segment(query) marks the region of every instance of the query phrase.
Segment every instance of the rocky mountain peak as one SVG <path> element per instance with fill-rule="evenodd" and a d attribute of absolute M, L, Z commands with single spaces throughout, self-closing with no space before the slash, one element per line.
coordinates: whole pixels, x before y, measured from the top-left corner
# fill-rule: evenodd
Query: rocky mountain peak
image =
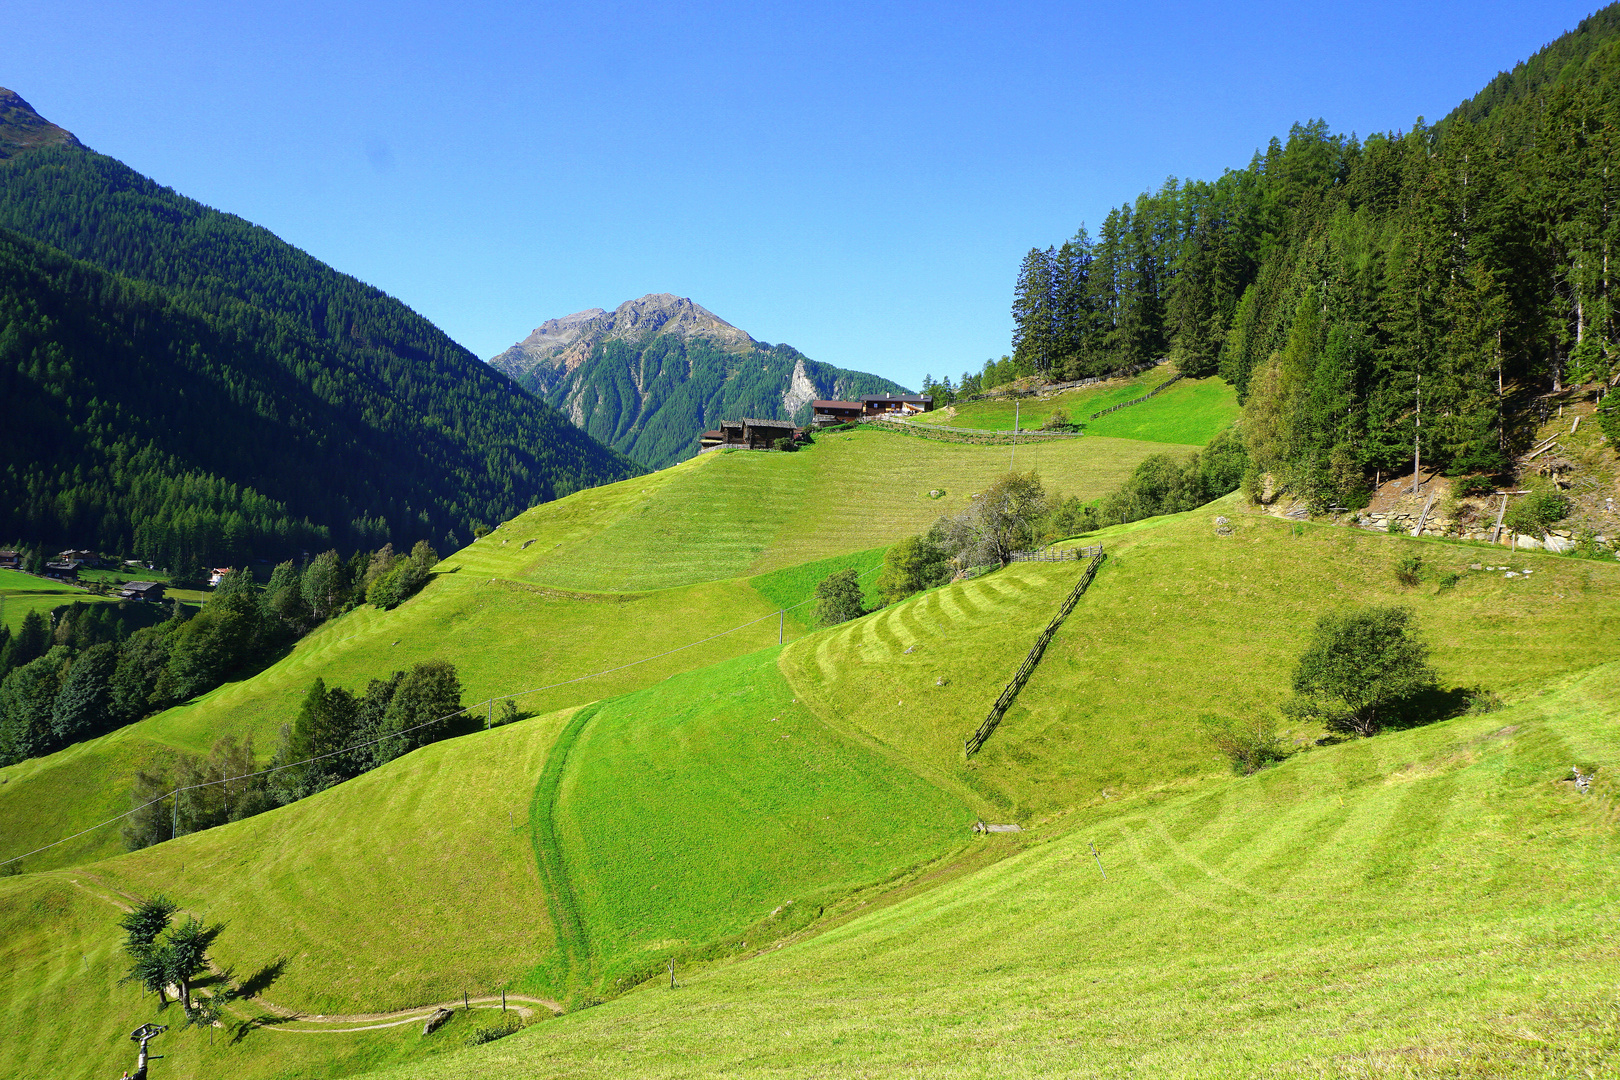
<path fill-rule="evenodd" d="M 610 312 L 597 307 L 544 322 L 524 339 L 489 361 L 493 366 L 516 379 L 538 368 L 552 369 L 559 376 L 574 370 L 584 363 L 596 343 L 605 340 L 636 339 L 662 334 L 674 335 L 682 339 L 706 338 L 727 351 L 746 352 L 756 345 L 751 336 L 689 299 L 659 292 L 624 302 Z"/>
<path fill-rule="evenodd" d="M 60 144 L 77 147 L 82 145 L 71 133 L 40 116 L 21 96 L 8 89 L 0 88 L 0 159 L 9 158 L 18 153 L 44 146 Z"/>

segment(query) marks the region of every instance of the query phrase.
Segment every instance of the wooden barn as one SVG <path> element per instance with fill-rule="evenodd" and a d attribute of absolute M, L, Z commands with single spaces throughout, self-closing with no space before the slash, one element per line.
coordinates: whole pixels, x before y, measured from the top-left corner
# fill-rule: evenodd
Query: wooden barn
<path fill-rule="evenodd" d="M 138 601 L 154 602 L 163 600 L 166 587 L 165 583 L 133 581 L 125 584 L 118 592 L 118 596 L 123 599 Z"/>
<path fill-rule="evenodd" d="M 813 426 L 822 427 L 857 421 L 865 414 L 865 408 L 862 402 L 831 400 L 817 400 L 812 402 L 813 417 L 812 422 Z"/>

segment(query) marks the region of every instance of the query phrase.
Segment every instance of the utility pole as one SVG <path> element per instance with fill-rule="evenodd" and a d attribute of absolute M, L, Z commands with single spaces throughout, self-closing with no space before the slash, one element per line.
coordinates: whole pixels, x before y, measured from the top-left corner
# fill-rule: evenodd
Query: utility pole
<path fill-rule="evenodd" d="M 133 1076 L 133 1080 L 146 1080 L 148 1057 L 148 1041 L 169 1029 L 165 1025 L 145 1024 L 131 1033 L 130 1040 L 139 1042 L 139 1050 L 136 1070 Z"/>
<path fill-rule="evenodd" d="M 785 626 L 785 608 L 779 612 L 779 645 L 784 644 Z"/>

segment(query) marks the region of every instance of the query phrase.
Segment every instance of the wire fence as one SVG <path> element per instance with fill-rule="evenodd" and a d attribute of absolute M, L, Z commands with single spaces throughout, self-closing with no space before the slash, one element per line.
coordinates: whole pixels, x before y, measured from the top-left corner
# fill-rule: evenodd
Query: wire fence
<path fill-rule="evenodd" d="M 1100 544 L 1093 548 L 1081 549 L 1094 552 L 1079 580 L 1064 601 L 1059 610 L 1038 638 L 1035 644 L 992 707 L 986 718 L 964 744 L 964 757 L 969 757 L 976 753 L 989 738 L 1039 662 L 1048 644 L 1092 581 L 1105 557 Z"/>
<path fill-rule="evenodd" d="M 157 804 L 174 799 L 185 793 L 259 778 L 348 754 L 486 709 L 492 713 L 493 704 L 575 684 L 622 671 L 705 644 L 776 617 L 785 620 L 785 614 L 814 602 L 812 598 L 687 644 L 596 672 L 509 694 L 491 697 L 437 718 L 309 758 L 248 773 L 181 786 L 138 805 L 125 812 L 25 853 L 0 861 L 0 867 L 4 867 L 114 824 Z M 880 564 L 862 572 L 858 577 L 865 577 L 883 568 Z"/>

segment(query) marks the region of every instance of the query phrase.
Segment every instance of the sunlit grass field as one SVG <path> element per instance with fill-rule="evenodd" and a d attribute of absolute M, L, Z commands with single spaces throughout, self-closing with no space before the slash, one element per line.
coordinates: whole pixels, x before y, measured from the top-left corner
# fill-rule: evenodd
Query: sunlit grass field
<path fill-rule="evenodd" d="M 950 444 L 859 430 L 818 436 L 815 444 L 793 454 L 746 452 L 706 454 L 647 477 L 592 490 L 531 510 L 448 560 L 473 577 L 502 577 L 561 588 L 591 591 L 634 591 L 757 574 L 879 546 L 927 529 L 940 514 L 958 512 L 1009 465 L 1007 448 Z M 1037 469 L 1051 491 L 1091 498 L 1113 490 L 1145 456 L 1172 447 L 1136 440 L 1098 438 L 1019 446 L 1017 467 Z M 944 490 L 944 498 L 930 498 L 931 490 Z"/>
<path fill-rule="evenodd" d="M 1000 448 L 952 446 L 859 432 L 826 438 L 800 453 L 710 454 L 660 472 L 542 505 L 447 558 L 427 589 L 391 613 L 364 606 L 316 630 L 269 670 L 143 721 L 39 759 L 0 768 L 0 859 L 26 852 L 126 811 L 134 769 L 159 767 L 177 751 L 204 755 L 220 736 L 253 737 L 260 756 L 268 756 L 316 676 L 352 690 L 425 659 L 455 662 L 469 703 L 558 683 L 566 685 L 518 699 L 519 708 L 535 714 L 629 692 L 669 676 L 776 643 L 780 626 L 770 614 L 810 596 L 816 582 L 851 557 L 864 571 L 881 560 L 881 544 L 926 528 L 1004 470 Z M 1095 440 L 1085 446 L 1031 447 L 1027 458 L 1056 490 L 1095 496 L 1119 481 L 1154 446 L 1129 440 Z M 35 870 L 106 857 L 122 849 L 115 826 L 72 841 L 28 861 Z M 782 628 L 793 637 L 809 628 L 808 609 L 799 609 Z M 685 647 L 752 621 L 754 625 L 690 648 Z M 712 578 L 762 572 L 759 582 Z M 929 498 L 930 488 L 947 490 L 946 498 Z M 614 595 L 632 586 L 651 591 Z"/>
<path fill-rule="evenodd" d="M 385 1010 L 503 989 L 558 998 L 579 1010 L 489 1047 L 459 1050 L 469 1018 L 446 1039 L 422 1039 L 419 1025 L 335 1035 L 239 1026 L 165 1036 L 168 1074 L 306 1078 L 400 1065 L 398 1076 L 793 1075 L 1580 1075 L 1620 1048 L 1612 940 L 1620 891 L 1612 767 L 1620 723 L 1620 566 L 1287 522 L 1246 511 L 1235 497 L 1191 513 L 1100 531 L 1109 558 L 998 730 L 970 762 L 960 749 L 1081 571 L 1081 563 L 1025 563 L 930 591 L 842 626 L 810 631 L 807 607 L 777 624 L 827 573 L 852 566 L 870 589 L 887 544 L 956 509 L 1004 468 L 1005 447 L 964 447 L 853 431 L 794 454 L 717 454 L 533 510 L 445 560 L 427 589 L 390 614 L 364 607 L 318 630 L 267 672 L 112 735 L 0 771 L 0 848 L 23 850 L 125 809 L 129 771 L 231 734 L 254 734 L 264 754 L 316 676 L 350 688 L 425 658 L 455 660 L 469 699 L 564 682 L 518 703 L 536 718 L 436 744 L 291 807 L 117 858 L 116 828 L 61 846 L 0 884 L 0 1013 L 16 1036 L 0 1041 L 0 1075 L 94 1076 L 125 1065 L 128 1029 L 158 1013 L 132 986 L 118 987 L 117 901 L 160 888 L 228 928 L 215 953 L 242 981 L 272 965 L 264 998 L 313 1013 Z M 1377 602 L 1413 608 L 1445 686 L 1495 690 L 1509 708 L 1340 745 L 1314 745 L 1318 730 L 1288 732 L 1300 752 L 1275 770 L 1236 779 L 1202 735 L 1201 714 L 1248 718 L 1276 709 L 1311 626 L 1324 609 Z M 1148 453 L 1190 444 L 1090 437 L 1027 447 L 1051 490 L 1100 495 Z M 1572 761 L 1600 768 L 1597 794 L 1581 797 L 1560 782 Z M 1408 553 L 1424 557 L 1424 585 L 1399 586 L 1393 568 Z M 1023 836 L 973 837 L 973 819 L 1023 823 Z M 681 989 L 660 979 L 616 997 L 675 958 Z M 1481 560 L 1534 572 L 1514 579 L 1467 569 Z"/>
<path fill-rule="evenodd" d="M 57 607 L 77 601 L 105 602 L 103 598 L 96 597 L 64 583 L 9 569 L 0 569 L 0 623 L 15 633 L 32 610 L 47 614 Z"/>
<path fill-rule="evenodd" d="M 966 843 L 974 814 L 963 802 L 871 751 L 838 736 L 803 705 L 778 671 L 774 649 L 714 665 L 602 705 L 572 745 L 556 796 L 555 823 L 572 893 L 588 939 L 591 981 L 611 990 L 637 983 L 670 957 L 701 951 L 717 942 L 738 950 L 813 919 L 821 905 L 859 887 L 901 873 Z"/>
<path fill-rule="evenodd" d="M 1016 422 L 1019 430 L 1038 430 L 1056 411 L 1063 410 L 1070 423 L 1083 424 L 1085 435 L 1185 445 L 1203 445 L 1236 420 L 1240 411 L 1233 388 L 1219 378 L 1183 379 L 1155 397 L 1092 421 L 1091 414 L 1137 398 L 1168 382 L 1175 373 L 1171 365 L 1163 365 L 1141 375 L 1117 382 L 1067 391 L 1044 398 L 984 400 L 962 404 L 920 416 L 915 423 L 989 431 L 1012 431 Z"/>
<path fill-rule="evenodd" d="M 1620 639 L 1595 627 L 1620 627 L 1620 564 L 1525 554 L 1511 560 L 1528 579 L 1468 570 L 1482 549 L 1244 515 L 1234 496 L 1197 512 L 1106 530 L 1083 542 L 1103 542 L 1109 558 L 995 733 L 969 766 L 962 762 L 962 742 L 980 721 L 1080 572 L 1079 563 L 1021 563 L 976 580 L 945 587 L 787 647 L 781 665 L 792 683 L 831 723 L 850 725 L 946 781 L 951 778 L 1024 821 L 1126 792 L 1185 783 L 1217 766 L 1197 723 L 1203 713 L 1241 719 L 1276 712 L 1315 619 L 1330 607 L 1393 602 L 1411 606 L 1434 649 L 1434 663 L 1446 688 L 1479 686 L 1499 693 L 1598 662 L 1620 660 Z M 1428 582 L 1411 590 L 1397 583 L 1394 565 L 1409 552 L 1426 559 Z M 1434 580 L 1447 571 L 1461 572 L 1457 586 L 1442 589 Z M 1229 515 L 1235 533 L 1218 537 L 1214 517 Z M 1313 739 L 1321 732 L 1301 729 L 1290 737 Z"/>
<path fill-rule="evenodd" d="M 710 583 L 618 601 L 570 600 L 512 585 L 477 582 L 452 574 L 389 614 L 364 606 L 324 626 L 298 644 L 287 658 L 251 679 L 228 684 L 188 704 L 52 754 L 0 769 L 0 859 L 30 850 L 127 810 L 134 768 L 159 766 L 177 751 L 204 755 L 220 736 L 252 737 L 262 758 L 274 751 L 281 726 L 291 722 L 315 678 L 359 692 L 370 680 L 430 658 L 455 662 L 467 702 L 558 683 L 567 684 L 516 699 L 520 710 L 538 714 L 629 691 L 681 672 L 777 642 L 777 620 L 768 618 L 732 634 L 600 677 L 570 681 L 687 645 L 777 610 L 745 582 Z M 32 857 L 26 867 L 36 870 L 104 857 L 122 850 L 116 825 Z"/>
<path fill-rule="evenodd" d="M 771 1076 L 1612 1076 L 1620 1051 L 1614 977 L 1620 864 L 1614 783 L 1586 797 L 1564 782 L 1571 761 L 1613 761 L 1620 752 L 1620 665 L 1612 664 L 1526 691 L 1508 710 L 1312 751 L 1250 778 L 1210 779 L 1183 793 L 1131 798 L 1079 810 L 1023 853 L 780 951 L 688 975 L 674 992 L 658 984 L 482 1049 L 388 1071 L 387 1078 Z"/>

